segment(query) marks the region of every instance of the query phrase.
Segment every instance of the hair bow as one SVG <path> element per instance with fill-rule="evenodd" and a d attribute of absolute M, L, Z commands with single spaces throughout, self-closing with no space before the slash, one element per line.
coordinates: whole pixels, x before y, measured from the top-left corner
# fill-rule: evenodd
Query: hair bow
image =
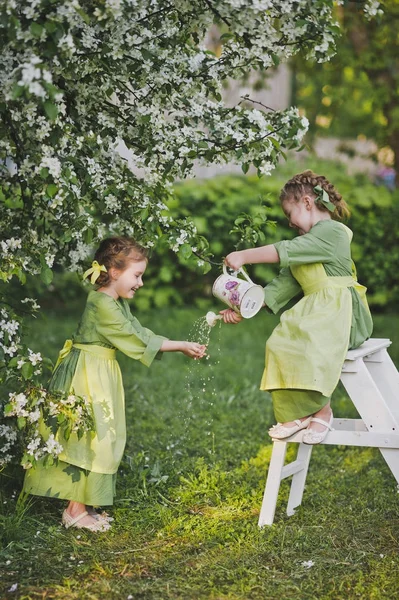
<path fill-rule="evenodd" d="M 107 272 L 107 270 L 105 266 L 104 265 L 100 265 L 97 261 L 93 261 L 92 264 L 91 268 L 89 268 L 84 274 L 82 279 L 86 279 L 89 275 L 91 275 L 90 282 L 91 280 L 91 284 L 95 284 L 101 273 L 102 272 Z"/>
<path fill-rule="evenodd" d="M 330 200 L 327 192 L 321 186 L 317 185 L 313 189 L 316 195 L 317 196 L 316 201 L 320 201 L 330 212 L 334 212 L 336 207 L 335 206 Z"/>

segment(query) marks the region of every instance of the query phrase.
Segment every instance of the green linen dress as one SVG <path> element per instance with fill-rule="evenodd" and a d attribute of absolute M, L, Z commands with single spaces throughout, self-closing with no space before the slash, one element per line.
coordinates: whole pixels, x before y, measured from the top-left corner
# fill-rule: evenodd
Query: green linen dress
<path fill-rule="evenodd" d="M 63 450 L 56 465 L 46 466 L 41 462 L 25 473 L 24 490 L 31 494 L 72 500 L 95 506 L 112 505 L 115 492 L 116 473 L 124 451 L 126 436 L 124 392 L 120 369 L 115 357 L 117 349 L 132 358 L 140 361 L 148 367 L 156 357 L 165 338 L 143 327 L 131 313 L 128 302 L 124 299 L 116 300 L 103 292 L 91 291 L 88 296 L 86 307 L 73 340 L 67 340 L 61 352 L 49 386 L 50 390 L 72 391 L 76 394 L 90 399 L 95 423 L 95 432 L 88 433 L 79 440 L 76 434 L 71 434 L 69 441 L 59 438 Z"/>
<path fill-rule="evenodd" d="M 292 240 L 275 243 L 282 268 L 279 275 L 265 289 L 265 303 L 272 312 L 277 313 L 294 297 L 302 293 L 303 297 L 291 308 L 282 314 L 280 322 L 266 343 L 266 353 L 265 368 L 261 383 L 261 389 L 271 391 L 275 415 L 278 422 L 287 422 L 315 413 L 326 405 L 339 380 L 342 366 L 348 349 L 359 347 L 372 334 L 372 321 L 365 294 L 366 288 L 357 283 L 354 265 L 351 256 L 350 245 L 353 234 L 349 228 L 337 221 L 327 219 L 319 222 L 307 233 Z"/>

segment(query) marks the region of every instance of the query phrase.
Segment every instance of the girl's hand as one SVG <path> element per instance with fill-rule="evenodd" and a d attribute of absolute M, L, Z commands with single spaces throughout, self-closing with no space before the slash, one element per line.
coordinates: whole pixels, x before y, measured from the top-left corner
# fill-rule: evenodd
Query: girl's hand
<path fill-rule="evenodd" d="M 195 342 L 190 342 L 186 341 L 182 343 L 181 352 L 187 356 L 195 360 L 203 358 L 206 354 L 206 346 Z"/>
<path fill-rule="evenodd" d="M 229 308 L 230 309 L 226 309 L 219 312 L 223 317 L 223 319 L 224 323 L 229 324 L 237 324 L 241 321 L 242 321 L 243 317 L 235 312 L 234 310 Z"/>
<path fill-rule="evenodd" d="M 242 252 L 241 251 L 237 251 L 229 254 L 225 257 L 224 262 L 227 266 L 236 271 L 238 271 L 245 263 L 244 257 Z"/>

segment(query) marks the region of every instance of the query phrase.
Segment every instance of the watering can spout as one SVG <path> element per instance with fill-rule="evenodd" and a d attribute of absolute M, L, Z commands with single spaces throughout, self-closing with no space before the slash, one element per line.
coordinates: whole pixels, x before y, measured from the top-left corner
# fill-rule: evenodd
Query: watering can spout
<path fill-rule="evenodd" d="M 209 311 L 206 315 L 206 321 L 209 327 L 213 327 L 216 325 L 216 321 L 221 319 L 223 318 L 222 315 L 218 315 L 214 312 L 213 311 Z"/>

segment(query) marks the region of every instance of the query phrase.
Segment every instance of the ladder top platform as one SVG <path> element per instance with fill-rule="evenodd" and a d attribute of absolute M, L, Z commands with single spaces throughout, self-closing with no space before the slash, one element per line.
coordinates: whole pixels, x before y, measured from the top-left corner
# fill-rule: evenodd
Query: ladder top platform
<path fill-rule="evenodd" d="M 359 348 L 353 350 L 349 350 L 346 356 L 346 360 L 353 361 L 367 356 L 373 354 L 382 349 L 388 348 L 392 344 L 391 340 L 387 339 L 379 338 L 371 338 L 363 343 Z"/>

